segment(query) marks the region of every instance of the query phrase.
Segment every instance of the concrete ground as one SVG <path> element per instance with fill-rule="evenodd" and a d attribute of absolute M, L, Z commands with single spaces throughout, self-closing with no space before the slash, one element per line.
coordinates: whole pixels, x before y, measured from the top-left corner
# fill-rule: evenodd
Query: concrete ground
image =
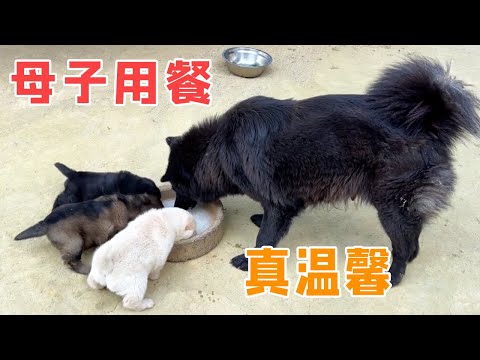
<path fill-rule="evenodd" d="M 362 93 L 383 67 L 410 53 L 419 53 L 445 61 L 452 60 L 452 74 L 480 88 L 480 46 L 284 46 L 258 45 L 273 56 L 273 64 L 261 77 L 253 79 L 240 78 L 229 73 L 220 55 L 227 46 L 0 46 L 0 314 L 133 314 L 121 308 L 121 298 L 107 291 L 92 290 L 87 286 L 85 276 L 74 273 L 63 265 L 58 252 L 45 237 L 16 242 L 13 236 L 48 215 L 55 197 L 63 188 L 63 177 L 52 164 L 59 161 L 76 169 L 95 171 L 115 171 L 123 169 L 151 178 L 159 184 L 167 164 L 168 150 L 164 137 L 180 134 L 207 116 L 224 111 L 239 100 L 255 95 L 301 98 L 330 93 Z M 157 305 L 142 314 L 480 314 L 480 204 L 477 197 L 480 186 L 480 140 L 461 142 L 455 151 L 458 182 L 451 207 L 424 229 L 420 239 L 421 250 L 417 259 L 409 265 L 402 283 L 382 298 L 352 298 L 344 288 L 340 298 L 303 298 L 292 294 L 297 277 L 295 256 L 289 257 L 287 275 L 292 282 L 290 297 L 283 298 L 268 294 L 252 298 L 245 297 L 244 282 L 247 274 L 232 267 L 228 262 L 243 249 L 254 245 L 257 229 L 249 220 L 250 215 L 261 209 L 259 205 L 245 197 L 224 198 L 226 234 L 220 244 L 206 256 L 183 263 L 167 263 L 159 280 L 150 282 L 147 293 Z M 345 246 L 391 246 L 372 207 L 351 205 L 346 208 L 316 208 L 307 211 L 298 218 L 280 245 L 295 250 L 297 246 L 323 245 L 338 246 L 338 265 L 342 280 L 345 261 L 343 255 Z M 163 86 L 163 72 L 168 61 L 181 57 L 187 59 L 201 58 L 212 59 L 212 103 L 210 107 L 193 105 L 176 107 L 168 101 L 168 93 Z M 118 107 L 113 105 L 115 59 L 158 59 L 160 76 L 158 106 L 144 107 L 134 104 Z M 53 70 L 59 76 L 51 106 L 35 107 L 29 105 L 27 99 L 14 97 L 14 85 L 8 83 L 9 73 L 13 72 L 15 59 L 51 59 Z M 92 89 L 92 105 L 83 107 L 73 104 L 78 89 L 62 85 L 61 79 L 67 72 L 66 60 L 75 59 L 103 59 L 105 75 L 109 76 L 109 86 Z M 85 257 L 89 262 L 91 251 Z"/>

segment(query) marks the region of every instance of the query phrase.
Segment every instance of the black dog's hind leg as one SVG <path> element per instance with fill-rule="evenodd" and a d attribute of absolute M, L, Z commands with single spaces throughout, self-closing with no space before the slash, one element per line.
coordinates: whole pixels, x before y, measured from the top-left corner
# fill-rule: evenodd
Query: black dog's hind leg
<path fill-rule="evenodd" d="M 260 228 L 261 226 L 262 221 L 263 217 L 263 214 L 255 214 L 251 216 L 250 219 L 254 225 L 255 223 L 255 225 Z"/>
<path fill-rule="evenodd" d="M 392 263 L 390 269 L 392 286 L 398 285 L 401 281 L 406 271 L 407 263 L 413 260 L 419 252 L 419 236 L 422 229 L 423 221 L 420 217 L 410 213 L 405 209 L 397 207 L 383 208 L 377 209 L 380 221 L 383 227 L 390 239 L 392 244 Z"/>
<path fill-rule="evenodd" d="M 260 220 L 261 224 L 259 232 L 257 236 L 255 248 L 260 248 L 263 246 L 270 246 L 275 247 L 281 239 L 289 230 L 292 220 L 299 212 L 302 209 L 298 207 L 287 207 L 283 208 L 277 207 L 272 207 L 270 208 L 265 208 L 264 216 L 258 215 L 263 218 Z M 245 271 L 248 271 L 248 259 L 242 254 L 231 259 L 231 264 L 235 267 Z M 256 217 L 257 220 L 260 217 Z M 254 215 L 251 219 L 253 220 Z"/>

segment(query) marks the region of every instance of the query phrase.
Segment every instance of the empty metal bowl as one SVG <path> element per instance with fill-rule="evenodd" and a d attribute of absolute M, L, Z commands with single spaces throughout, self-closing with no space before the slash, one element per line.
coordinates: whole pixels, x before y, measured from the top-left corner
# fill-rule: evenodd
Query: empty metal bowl
<path fill-rule="evenodd" d="M 223 51 L 222 55 L 230 72 L 238 76 L 249 78 L 257 77 L 262 74 L 267 67 L 272 63 L 272 57 L 267 53 L 258 49 L 247 47 L 232 47 L 234 48 L 229 48 Z"/>

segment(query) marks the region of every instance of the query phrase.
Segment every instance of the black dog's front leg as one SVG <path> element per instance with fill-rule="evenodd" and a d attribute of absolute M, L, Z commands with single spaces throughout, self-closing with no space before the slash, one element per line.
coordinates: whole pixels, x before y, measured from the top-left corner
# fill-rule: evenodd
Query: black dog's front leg
<path fill-rule="evenodd" d="M 266 208 L 263 216 L 260 220 L 261 224 L 259 232 L 256 241 L 256 248 L 260 248 L 263 246 L 267 245 L 275 247 L 281 239 L 288 231 L 293 218 L 297 215 L 300 209 L 292 207 L 288 208 L 273 207 L 271 208 Z M 248 259 L 242 254 L 231 259 L 231 264 L 237 268 L 246 271 L 248 270 Z"/>

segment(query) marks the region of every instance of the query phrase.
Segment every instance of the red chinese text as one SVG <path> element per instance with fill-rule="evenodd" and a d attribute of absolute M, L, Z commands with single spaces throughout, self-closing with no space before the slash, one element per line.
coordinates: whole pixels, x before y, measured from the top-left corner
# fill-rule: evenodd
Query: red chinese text
<path fill-rule="evenodd" d="M 95 59 L 97 60 L 67 60 L 67 66 L 68 70 L 86 69 L 79 75 L 75 76 L 64 76 L 63 81 L 65 85 L 80 85 L 80 94 L 76 97 L 75 102 L 78 105 L 91 105 L 90 88 L 91 85 L 107 85 L 108 81 L 107 76 L 96 76 L 97 73 L 103 69 L 103 64 L 102 60 Z"/>
<path fill-rule="evenodd" d="M 56 74 L 51 73 L 51 60 L 15 60 L 15 72 L 10 74 L 10 83 L 15 84 L 15 96 L 29 98 L 30 105 L 50 105 L 51 101 L 51 97 L 54 93 L 54 89 L 51 85 L 52 83 L 56 83 Z"/>
<path fill-rule="evenodd" d="M 211 99 L 210 89 L 212 84 L 208 80 L 212 77 L 208 72 L 211 65 L 211 60 L 192 60 L 176 59 L 168 63 L 165 72 L 165 86 L 171 95 L 171 102 L 176 105 L 181 105 L 191 103 L 196 103 L 204 105 L 210 105 Z"/>

